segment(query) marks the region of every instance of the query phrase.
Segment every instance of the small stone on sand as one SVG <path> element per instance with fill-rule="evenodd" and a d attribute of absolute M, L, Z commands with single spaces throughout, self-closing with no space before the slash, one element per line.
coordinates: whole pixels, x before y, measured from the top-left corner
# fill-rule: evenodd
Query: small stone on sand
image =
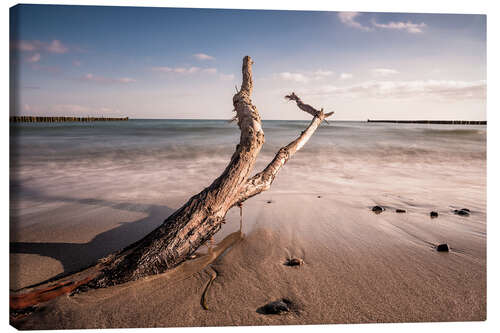
<path fill-rule="evenodd" d="M 294 258 L 290 259 L 286 259 L 288 260 L 284 263 L 284 265 L 289 266 L 300 266 L 305 262 L 302 259 L 298 258 Z"/>
<path fill-rule="evenodd" d="M 281 299 L 283 300 L 279 300 L 272 302 L 271 302 L 257 309 L 257 312 L 261 314 L 267 314 L 265 315 L 274 314 L 281 314 L 288 313 L 290 310 L 290 306 L 292 302 L 286 299 Z"/>
<path fill-rule="evenodd" d="M 430 217 L 433 218 L 437 218 L 438 216 L 438 212 L 434 211 L 431 211 L 430 213 Z"/>
<path fill-rule="evenodd" d="M 374 206 L 372 209 L 373 212 L 377 214 L 379 214 L 385 210 L 383 207 L 376 205 L 378 206 Z"/>
<path fill-rule="evenodd" d="M 463 208 L 459 210 L 454 210 L 454 212 L 456 215 L 465 216 L 469 216 L 470 214 L 470 210 L 466 208 Z"/>
<path fill-rule="evenodd" d="M 269 204 L 273 202 L 270 200 L 267 201 L 268 205 Z"/>
<path fill-rule="evenodd" d="M 406 210 L 402 209 L 396 209 L 396 213 L 406 213 Z"/>
<path fill-rule="evenodd" d="M 448 252 L 449 250 L 449 248 L 447 244 L 445 243 L 441 244 L 439 244 L 436 248 L 437 251 L 440 252 Z"/>

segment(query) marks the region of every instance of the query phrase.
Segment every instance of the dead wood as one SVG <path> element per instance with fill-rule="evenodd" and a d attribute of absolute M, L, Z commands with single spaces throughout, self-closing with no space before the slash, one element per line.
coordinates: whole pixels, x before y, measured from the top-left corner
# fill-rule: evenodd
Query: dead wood
<path fill-rule="evenodd" d="M 233 104 L 240 133 L 240 141 L 235 150 L 228 165 L 223 172 L 211 185 L 192 197 L 181 207 L 170 216 L 157 228 L 140 240 L 117 252 L 99 261 L 93 275 L 89 278 L 78 280 L 55 289 L 59 291 L 76 291 L 88 288 L 101 288 L 136 280 L 143 277 L 158 274 L 175 267 L 184 261 L 220 229 L 228 210 L 236 205 L 240 206 L 247 199 L 269 189 L 278 172 L 293 155 L 304 146 L 325 118 L 331 115 L 304 103 L 293 93 L 285 97 L 296 102 L 299 108 L 313 116 L 311 123 L 297 138 L 286 146 L 281 148 L 266 168 L 250 178 L 257 157 L 264 142 L 264 134 L 261 124 L 261 119 L 256 106 L 252 104 L 251 96 L 253 88 L 252 71 L 252 59 L 247 56 L 243 58 L 241 87 L 233 97 Z M 47 288 L 41 291 L 33 291 L 28 294 L 11 297 L 11 304 L 17 308 L 47 300 L 38 296 L 54 290 Z"/>

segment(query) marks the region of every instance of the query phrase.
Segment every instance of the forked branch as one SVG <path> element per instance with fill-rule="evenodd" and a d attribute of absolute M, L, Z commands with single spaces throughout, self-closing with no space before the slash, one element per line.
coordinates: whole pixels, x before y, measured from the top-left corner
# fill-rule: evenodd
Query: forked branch
<path fill-rule="evenodd" d="M 311 122 L 304 132 L 302 132 L 298 138 L 280 149 L 274 158 L 263 171 L 248 179 L 245 185 L 242 189 L 235 203 L 241 203 L 249 198 L 269 189 L 277 174 L 290 158 L 299 150 L 303 147 L 314 133 L 321 123 L 322 121 L 331 116 L 334 112 L 324 114 L 323 109 L 318 110 L 307 104 L 303 103 L 299 97 L 293 92 L 289 95 L 285 96 L 285 98 L 296 101 L 298 107 L 302 110 L 314 116 Z"/>
<path fill-rule="evenodd" d="M 252 104 L 251 95 L 253 89 L 252 70 L 252 59 L 247 56 L 243 58 L 242 73 L 242 85 L 233 98 L 233 104 L 240 131 L 240 141 L 235 150 L 228 165 L 219 177 L 199 193 L 193 196 L 158 227 L 143 238 L 125 248 L 102 259 L 96 265 L 81 272 L 49 284 L 26 293 L 21 292 L 11 295 L 11 308 L 19 310 L 53 298 L 65 293 L 82 291 L 88 288 L 102 288 L 136 280 L 143 277 L 161 273 L 178 265 L 191 255 L 220 229 L 226 214 L 230 208 L 263 191 L 269 189 L 278 172 L 293 155 L 304 146 L 322 122 L 334 112 L 326 113 L 302 102 L 298 96 L 293 93 L 285 97 L 295 101 L 300 109 L 312 115 L 313 119 L 307 128 L 300 134 L 298 138 L 279 150 L 275 157 L 263 171 L 250 178 L 249 177 L 264 141 L 264 133 L 262 129 L 260 116 L 256 107 Z"/>

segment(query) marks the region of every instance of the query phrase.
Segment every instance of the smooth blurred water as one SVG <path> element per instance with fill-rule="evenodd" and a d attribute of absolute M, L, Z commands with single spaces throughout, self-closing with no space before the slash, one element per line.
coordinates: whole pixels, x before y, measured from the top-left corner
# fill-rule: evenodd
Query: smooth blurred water
<path fill-rule="evenodd" d="M 131 120 L 119 122 L 12 124 L 10 128 L 10 172 L 12 201 L 21 201 L 38 195 L 69 196 L 139 201 L 157 201 L 169 194 L 193 194 L 209 184 L 226 166 L 239 139 L 239 130 L 236 124 L 220 120 Z M 369 123 L 363 122 L 332 122 L 322 125 L 307 144 L 286 166 L 285 176 L 298 180 L 290 189 L 300 190 L 302 181 L 339 183 L 343 181 L 367 180 L 394 175 L 397 180 L 422 177 L 418 172 L 425 169 L 429 176 L 444 181 L 446 177 L 461 173 L 473 182 L 479 177 L 481 182 L 486 175 L 486 126 Z M 266 140 L 256 168 L 262 168 L 270 161 L 279 148 L 297 137 L 307 125 L 308 121 L 263 121 Z"/>
<path fill-rule="evenodd" d="M 132 120 L 119 122 L 71 123 L 36 123 L 16 124 L 11 126 L 11 155 L 14 165 L 34 166 L 38 163 L 65 162 L 84 162 L 108 160 L 139 161 L 143 159 L 158 158 L 192 159 L 193 157 L 226 158 L 225 154 L 233 150 L 239 139 L 239 131 L 235 123 L 217 120 Z M 335 122 L 328 125 L 324 123 L 304 149 L 305 153 L 329 153 L 334 148 L 352 157 L 383 153 L 402 154 L 441 154 L 433 158 L 439 158 L 459 148 L 462 156 L 482 157 L 485 153 L 486 127 L 482 126 L 372 123 L 360 122 Z M 298 135 L 307 125 L 308 121 L 264 121 L 263 126 L 266 137 L 265 151 L 274 151 Z"/>

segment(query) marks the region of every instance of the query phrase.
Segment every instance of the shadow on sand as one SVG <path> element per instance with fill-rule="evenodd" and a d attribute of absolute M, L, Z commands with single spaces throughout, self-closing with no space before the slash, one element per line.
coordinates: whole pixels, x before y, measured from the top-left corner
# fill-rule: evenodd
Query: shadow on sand
<path fill-rule="evenodd" d="M 86 198 L 82 199 L 52 196 L 47 196 L 29 190 L 28 199 L 44 202 L 64 202 L 91 205 L 148 214 L 145 218 L 129 222 L 123 222 L 114 228 L 97 235 L 89 243 L 37 242 L 10 242 L 10 253 L 23 254 L 34 254 L 52 258 L 57 260 L 63 265 L 63 272 L 45 281 L 35 284 L 37 285 L 75 272 L 94 264 L 97 260 L 138 240 L 161 224 L 174 210 L 166 206 L 158 205 L 149 205 L 129 203 L 117 203 L 105 200 Z M 20 266 L 14 265 L 12 277 L 19 276 Z M 26 198 L 27 191 L 23 188 L 23 197 Z"/>

